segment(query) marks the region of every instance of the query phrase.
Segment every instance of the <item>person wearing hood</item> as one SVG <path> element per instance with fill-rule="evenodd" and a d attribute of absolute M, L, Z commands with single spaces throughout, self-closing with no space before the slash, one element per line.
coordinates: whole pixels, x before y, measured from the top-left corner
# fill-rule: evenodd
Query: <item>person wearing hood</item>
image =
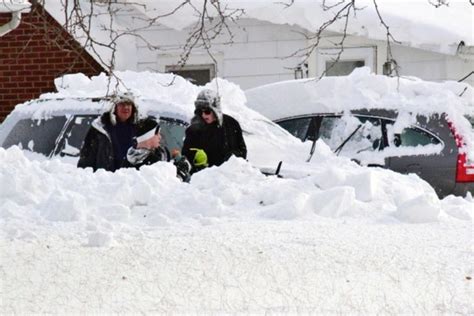
<path fill-rule="evenodd" d="M 182 153 L 193 164 L 192 173 L 208 166 L 218 166 L 228 160 L 232 155 L 246 159 L 247 153 L 246 145 L 242 134 L 242 130 L 238 122 L 232 117 L 222 112 L 219 95 L 215 91 L 207 89 L 201 91 L 198 95 L 195 102 L 195 115 L 192 119 L 190 125 L 186 130 Z"/>
<path fill-rule="evenodd" d="M 161 146 L 161 141 L 160 126 L 158 121 L 155 117 L 151 116 L 137 122 L 137 130 L 133 145 L 127 150 L 126 159 L 123 160 L 122 167 L 128 168 L 133 167 L 137 169 L 145 165 L 150 165 L 159 161 L 170 162 L 170 154 L 168 150 Z M 175 157 L 174 161 L 177 171 L 177 177 L 183 181 L 188 182 L 190 177 L 189 173 L 191 168 L 189 162 L 183 157 Z"/>
<path fill-rule="evenodd" d="M 86 136 L 82 147 L 80 151 L 80 157 L 77 166 L 81 168 L 91 167 L 95 172 L 98 168 L 113 172 L 121 167 L 124 159 L 126 158 L 127 151 L 133 144 L 134 137 L 136 136 L 136 123 L 138 119 L 138 112 L 133 97 L 127 94 L 123 94 L 114 97 L 112 101 L 113 103 L 111 110 L 103 114 L 92 122 L 91 126 Z"/>

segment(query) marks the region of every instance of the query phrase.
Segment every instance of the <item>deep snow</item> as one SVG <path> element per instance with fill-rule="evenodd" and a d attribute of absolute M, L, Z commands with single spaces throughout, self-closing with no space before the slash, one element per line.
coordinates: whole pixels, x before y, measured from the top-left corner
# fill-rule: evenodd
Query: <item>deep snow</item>
<path fill-rule="evenodd" d="M 173 164 L 161 162 L 138 170 L 120 170 L 115 173 L 77 169 L 72 161 L 48 160 L 13 147 L 0 150 L 0 313 L 203 313 L 408 313 L 412 314 L 453 313 L 469 314 L 474 312 L 472 281 L 473 243 L 472 228 L 474 201 L 470 194 L 466 198 L 450 196 L 440 201 L 431 187 L 415 175 L 403 175 L 382 169 L 362 167 L 342 157 L 336 157 L 323 142 L 318 142 L 315 155 L 310 163 L 305 163 L 310 144 L 299 142 L 282 132 L 270 138 L 276 127 L 258 130 L 262 126 L 272 126 L 262 117 L 245 107 L 245 96 L 238 87 L 220 80 L 219 85 L 225 112 L 237 117 L 248 133 L 249 161 L 233 158 L 219 168 L 210 168 L 195 174 L 189 184 L 178 181 Z M 192 114 L 192 100 L 200 89 L 183 81 L 171 86 L 158 84 L 170 75 L 121 73 L 138 98 L 163 98 L 188 114 Z M 89 79 L 71 76 L 58 81 L 60 92 L 42 98 L 58 97 L 57 107 L 68 106 L 60 98 L 73 94 L 85 96 L 107 91 L 103 77 Z M 254 165 L 279 159 L 284 161 L 282 172 L 292 176 L 284 179 L 264 176 Z M 24 104 L 17 111 L 31 111 L 39 117 L 49 115 Z M 207 86 L 215 88 L 216 81 Z"/>
<path fill-rule="evenodd" d="M 471 198 L 449 197 L 440 201 L 428 185 L 415 176 L 405 176 L 383 170 L 350 166 L 334 157 L 316 159 L 314 174 L 297 179 L 266 177 L 242 159 L 232 159 L 220 168 L 211 168 L 195 175 L 190 184 L 178 182 L 173 165 L 160 163 L 139 170 L 121 170 L 115 173 L 81 170 L 63 162 L 28 160 L 17 147 L 6 150 L 0 149 L 0 195 L 1 313 L 86 313 L 223 312 L 396 313 L 472 313 L 472 259 L 472 213 L 474 202 Z"/>

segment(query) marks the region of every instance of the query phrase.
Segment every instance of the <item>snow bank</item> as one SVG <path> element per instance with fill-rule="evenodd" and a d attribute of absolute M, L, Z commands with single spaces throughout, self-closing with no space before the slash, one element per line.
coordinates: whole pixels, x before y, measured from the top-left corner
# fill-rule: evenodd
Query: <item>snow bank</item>
<path fill-rule="evenodd" d="M 249 151 L 249 161 L 233 158 L 221 166 L 208 168 L 194 175 L 190 183 L 179 182 L 172 163 L 160 162 L 137 170 L 125 169 L 114 173 L 75 168 L 75 161 L 69 158 L 49 160 L 18 148 L 0 149 L 0 247 L 2 254 L 0 313 L 102 314 L 113 313 L 230 313 L 310 313 L 338 313 L 383 314 L 389 310 L 396 313 L 468 313 L 473 310 L 469 286 L 472 273 L 472 227 L 474 199 L 450 196 L 440 201 L 431 187 L 415 175 L 403 175 L 382 169 L 361 167 L 347 159 L 335 156 L 325 143 L 318 141 L 313 159 L 305 163 L 310 148 L 245 106 L 245 96 L 237 86 L 218 79 L 207 86 L 221 91 L 224 111 L 238 118 L 243 128 Z M 174 85 L 164 85 L 171 77 L 149 74 L 121 73 L 127 87 L 132 87 L 143 110 L 161 97 L 190 118 L 193 110 L 192 102 L 199 89 L 177 78 Z M 71 102 L 70 96 L 105 96 L 109 82 L 102 76 L 88 78 L 78 75 L 65 77 L 57 93 L 42 96 L 41 102 L 24 104 L 14 111 L 33 113 L 40 119 L 58 108 L 80 109 L 84 104 Z M 275 168 L 279 160 L 285 161 L 280 172 L 290 178 L 265 177 L 254 165 L 261 164 Z M 46 109 L 37 110 L 47 103 Z"/>
<path fill-rule="evenodd" d="M 84 170 L 58 160 L 34 161 L 28 160 L 16 146 L 6 150 L 0 148 L 0 217 L 3 238 L 33 238 L 37 232 L 49 231 L 77 238 L 85 246 L 108 246 L 117 238 L 154 231 L 156 227 L 182 225 L 208 225 L 220 222 L 248 220 L 306 220 L 317 221 L 319 216 L 334 218 L 364 218 L 369 221 L 396 218 L 403 222 L 414 223 L 423 223 L 441 220 L 440 213 L 447 218 L 462 220 L 472 220 L 470 209 L 474 203 L 463 198 L 452 204 L 439 201 L 430 186 L 415 176 L 406 176 L 384 170 L 363 168 L 341 158 L 319 155 L 305 176 L 294 179 L 284 179 L 263 176 L 260 171 L 244 160 L 233 158 L 219 168 L 212 167 L 194 175 L 190 184 L 180 182 L 175 176 L 175 167 L 169 163 L 160 163 L 137 170 L 127 169 L 113 173 L 101 171 L 94 173 L 89 169 Z"/>

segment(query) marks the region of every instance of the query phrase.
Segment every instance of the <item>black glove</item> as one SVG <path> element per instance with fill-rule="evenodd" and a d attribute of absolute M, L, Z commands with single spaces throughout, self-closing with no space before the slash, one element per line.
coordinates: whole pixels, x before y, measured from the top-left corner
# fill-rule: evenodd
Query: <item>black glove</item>
<path fill-rule="evenodd" d="M 189 182 L 190 179 L 190 175 L 191 165 L 188 161 L 184 156 L 180 156 L 180 157 L 175 159 L 174 164 L 176 166 L 177 170 L 177 176 L 184 182 Z"/>

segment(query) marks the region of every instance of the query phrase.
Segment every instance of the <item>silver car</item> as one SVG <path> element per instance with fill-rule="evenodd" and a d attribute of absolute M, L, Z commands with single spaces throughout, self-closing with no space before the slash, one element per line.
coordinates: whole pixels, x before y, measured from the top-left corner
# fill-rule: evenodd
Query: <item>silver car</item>
<path fill-rule="evenodd" d="M 429 116 L 417 115 L 408 126 L 398 126 L 397 119 L 402 114 L 392 109 L 359 109 L 347 111 L 333 111 L 327 107 L 322 110 L 306 99 L 314 97 L 310 92 L 305 95 L 307 87 L 299 88 L 298 93 L 289 93 L 283 98 L 276 98 L 277 91 L 285 91 L 287 84 L 298 86 L 298 81 L 291 81 L 263 86 L 246 91 L 247 105 L 268 117 L 302 141 L 315 141 L 321 138 L 337 155 L 346 156 L 363 165 L 387 168 L 405 174 L 414 173 L 429 183 L 441 198 L 451 194 L 465 196 L 469 192 L 474 195 L 474 161 L 466 161 L 466 154 L 462 149 L 463 145 L 462 137 L 452 123 L 448 121 L 444 113 L 434 114 Z M 309 157 L 315 152 L 313 147 Z M 470 116 L 471 125 L 474 120 Z"/>

